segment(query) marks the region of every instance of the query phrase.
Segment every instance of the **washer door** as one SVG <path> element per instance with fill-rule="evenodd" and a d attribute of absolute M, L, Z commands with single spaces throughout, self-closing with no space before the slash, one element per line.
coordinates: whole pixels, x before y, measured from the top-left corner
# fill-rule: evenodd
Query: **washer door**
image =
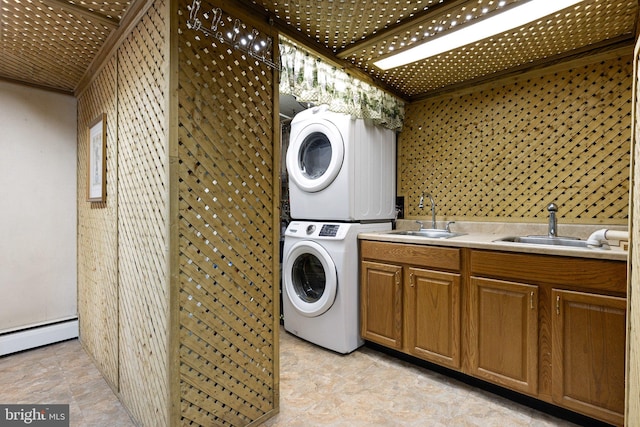
<path fill-rule="evenodd" d="M 283 272 L 286 295 L 297 312 L 308 317 L 315 317 L 324 313 L 333 305 L 337 291 L 337 273 L 335 265 L 328 252 L 320 245 L 313 241 L 302 241 L 293 245 L 289 251 L 284 261 Z"/>
<path fill-rule="evenodd" d="M 286 164 L 290 179 L 299 187 L 306 192 L 316 192 L 322 190 L 331 184 L 341 169 L 344 157 L 344 143 L 338 128 L 330 122 L 323 120 L 306 125 L 297 135 L 292 136 L 286 157 Z"/>

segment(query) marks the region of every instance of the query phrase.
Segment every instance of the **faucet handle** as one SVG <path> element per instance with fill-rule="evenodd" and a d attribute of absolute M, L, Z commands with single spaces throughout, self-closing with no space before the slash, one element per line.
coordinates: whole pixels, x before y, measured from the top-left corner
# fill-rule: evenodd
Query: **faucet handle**
<path fill-rule="evenodd" d="M 551 237 L 557 237 L 557 222 L 556 213 L 558 210 L 557 206 L 553 203 L 550 203 L 547 208 L 549 213 L 549 217 L 548 236 Z"/>
<path fill-rule="evenodd" d="M 414 221 L 420 225 L 420 230 L 424 229 L 423 228 L 423 221 L 418 220 Z"/>
<path fill-rule="evenodd" d="M 445 228 L 447 232 L 451 232 L 450 227 L 451 224 L 455 223 L 455 221 L 448 221 L 446 224 Z"/>

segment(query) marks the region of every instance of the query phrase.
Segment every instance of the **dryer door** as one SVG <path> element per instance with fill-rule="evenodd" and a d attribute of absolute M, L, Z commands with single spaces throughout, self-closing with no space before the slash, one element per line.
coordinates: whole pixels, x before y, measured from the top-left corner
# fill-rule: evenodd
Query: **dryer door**
<path fill-rule="evenodd" d="M 286 296 L 296 310 L 301 314 L 308 317 L 316 317 L 326 312 L 334 303 L 337 291 L 337 273 L 335 265 L 328 252 L 319 244 L 313 241 L 300 241 L 293 245 L 286 255 L 283 265 L 283 278 Z"/>
<path fill-rule="evenodd" d="M 341 134 L 336 126 L 325 120 L 318 120 L 307 125 L 299 132 L 291 135 L 291 140 L 287 151 L 286 160 L 287 171 L 291 180 L 304 191 L 309 192 L 321 191 L 332 183 L 341 169 L 344 157 L 344 142 Z"/>

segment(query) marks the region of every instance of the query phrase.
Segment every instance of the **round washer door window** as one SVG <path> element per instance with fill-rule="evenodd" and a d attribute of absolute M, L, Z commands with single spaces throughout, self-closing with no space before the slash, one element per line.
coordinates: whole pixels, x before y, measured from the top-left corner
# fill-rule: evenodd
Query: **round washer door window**
<path fill-rule="evenodd" d="M 337 274 L 335 265 L 327 251 L 318 243 L 311 241 L 303 241 L 295 244 L 288 253 L 284 263 L 283 271 L 285 288 L 287 297 L 297 311 L 301 314 L 308 317 L 316 317 L 327 311 L 334 303 L 337 290 Z"/>
<path fill-rule="evenodd" d="M 309 192 L 316 192 L 322 190 L 331 184 L 341 169 L 344 157 L 344 144 L 340 132 L 331 122 L 319 121 L 310 124 L 303 128 L 301 132 L 297 134 L 291 142 L 287 152 L 286 163 L 289 176 L 302 190 Z"/>

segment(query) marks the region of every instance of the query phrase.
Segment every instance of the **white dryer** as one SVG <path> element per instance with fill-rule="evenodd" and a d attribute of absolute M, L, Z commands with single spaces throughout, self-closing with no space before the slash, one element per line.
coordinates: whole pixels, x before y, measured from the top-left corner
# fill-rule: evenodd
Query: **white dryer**
<path fill-rule="evenodd" d="M 395 217 L 396 157 L 396 137 L 394 131 L 370 124 L 362 119 L 354 119 L 349 115 L 327 111 L 327 105 L 305 109 L 292 119 L 289 144 L 286 155 L 286 163 L 289 179 L 290 214 L 292 219 L 331 221 L 376 221 L 389 220 Z"/>
<path fill-rule="evenodd" d="M 283 288 L 283 313 L 285 330 L 299 337 L 318 345 L 342 354 L 350 353 L 363 344 L 359 328 L 359 280 L 357 233 L 391 230 L 391 222 L 381 223 L 349 223 L 294 221 L 289 224 L 285 233 L 282 274 Z"/>

